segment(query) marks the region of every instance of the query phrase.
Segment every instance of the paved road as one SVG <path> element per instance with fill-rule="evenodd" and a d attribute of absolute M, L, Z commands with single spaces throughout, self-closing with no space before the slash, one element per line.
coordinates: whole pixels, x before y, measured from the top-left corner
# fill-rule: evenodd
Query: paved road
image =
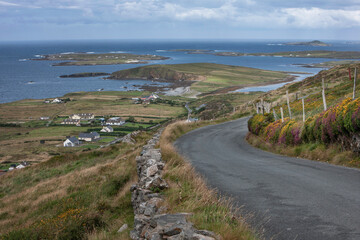
<path fill-rule="evenodd" d="M 328 240 L 333 239 L 343 240 L 348 239 L 360 239 L 360 171 L 356 169 L 346 168 L 308 160 L 286 157 L 255 149 L 244 140 L 247 130 L 247 118 L 218 125 L 201 128 L 187 134 L 178 139 L 175 144 L 179 151 L 191 161 L 196 170 L 206 178 L 210 186 L 217 188 L 221 194 L 233 197 L 235 203 L 243 208 L 243 214 L 253 214 L 251 223 L 254 227 L 262 230 L 266 239 L 302 239 L 319 240 L 324 239 Z"/>

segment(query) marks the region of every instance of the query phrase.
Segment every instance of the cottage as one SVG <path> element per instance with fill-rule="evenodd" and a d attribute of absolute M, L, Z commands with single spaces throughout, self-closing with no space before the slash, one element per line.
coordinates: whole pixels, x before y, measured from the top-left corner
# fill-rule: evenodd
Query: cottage
<path fill-rule="evenodd" d="M 80 141 L 75 137 L 72 137 L 68 138 L 68 139 L 64 141 L 63 146 L 66 147 L 73 147 L 80 144 Z"/>
<path fill-rule="evenodd" d="M 94 118 L 94 114 L 90 113 L 81 113 L 79 114 L 73 114 L 69 116 L 70 119 L 85 120 L 95 119 Z"/>
<path fill-rule="evenodd" d="M 20 164 L 15 168 L 17 169 L 21 169 L 25 168 L 25 166 L 21 164 Z"/>
<path fill-rule="evenodd" d="M 150 96 L 141 97 L 140 99 L 143 101 L 149 101 L 154 100 L 159 98 L 159 96 L 155 94 L 151 94 Z"/>
<path fill-rule="evenodd" d="M 79 136 L 79 140 L 83 140 L 87 142 L 91 142 L 96 140 L 100 138 L 100 135 L 96 132 L 92 132 L 90 133 L 80 133 Z"/>
<path fill-rule="evenodd" d="M 70 119 L 64 119 L 62 123 L 60 124 L 71 125 L 75 125 L 80 126 L 80 120 L 78 119 L 74 119 L 68 118 Z"/>
<path fill-rule="evenodd" d="M 125 124 L 125 120 L 124 120 L 120 117 L 112 117 L 114 118 L 109 118 L 106 122 L 105 124 L 108 125 L 115 125 L 119 126 Z"/>
<path fill-rule="evenodd" d="M 53 99 L 51 103 L 60 103 L 64 102 L 60 99 L 56 98 L 54 100 Z"/>
<path fill-rule="evenodd" d="M 113 132 L 114 131 L 112 127 L 110 126 L 103 126 L 103 129 L 99 131 L 102 132 Z"/>

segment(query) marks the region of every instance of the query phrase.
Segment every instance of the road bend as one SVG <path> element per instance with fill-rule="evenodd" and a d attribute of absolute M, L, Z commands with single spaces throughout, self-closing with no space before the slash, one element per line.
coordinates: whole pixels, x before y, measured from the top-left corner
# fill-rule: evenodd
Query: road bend
<path fill-rule="evenodd" d="M 184 135 L 175 142 L 178 151 L 188 159 L 199 173 L 206 179 L 209 186 L 217 189 L 220 194 L 232 197 L 236 206 L 241 207 L 243 215 L 252 216 L 249 223 L 264 235 L 265 239 L 290 239 L 331 240 L 360 239 L 360 170 L 332 165 L 324 163 L 274 154 L 257 149 L 249 145 L 245 139 L 247 132 L 247 117 L 218 125 L 204 127 L 191 132 Z"/>

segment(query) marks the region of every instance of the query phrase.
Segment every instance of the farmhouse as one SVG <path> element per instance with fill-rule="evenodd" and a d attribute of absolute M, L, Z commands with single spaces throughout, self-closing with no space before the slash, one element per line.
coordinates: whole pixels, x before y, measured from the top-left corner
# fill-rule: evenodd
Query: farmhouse
<path fill-rule="evenodd" d="M 63 146 L 66 147 L 73 147 L 80 144 L 80 141 L 75 137 L 72 137 L 68 138 L 68 139 L 64 141 Z"/>
<path fill-rule="evenodd" d="M 62 103 L 63 101 L 63 100 L 56 98 L 54 100 L 53 99 L 51 103 Z"/>
<path fill-rule="evenodd" d="M 64 119 L 62 123 L 60 124 L 71 125 L 75 125 L 80 126 L 80 120 L 78 119 L 74 119 L 68 118 L 70 119 Z"/>
<path fill-rule="evenodd" d="M 105 124 L 108 125 L 115 125 L 119 126 L 125 124 L 125 120 L 124 120 L 120 117 L 112 117 L 114 118 L 109 118 L 106 122 Z"/>
<path fill-rule="evenodd" d="M 73 114 L 69 116 L 70 119 L 85 120 L 95 119 L 94 118 L 94 114 L 90 113 L 81 113 L 79 114 Z"/>
<path fill-rule="evenodd" d="M 112 127 L 110 126 L 103 126 L 103 129 L 99 131 L 102 132 L 113 132 L 114 131 Z"/>
<path fill-rule="evenodd" d="M 146 96 L 139 98 L 143 101 L 149 101 L 154 100 L 159 98 L 159 96 L 153 93 L 154 94 L 151 94 L 150 96 Z"/>
<path fill-rule="evenodd" d="M 79 140 L 83 140 L 87 142 L 91 142 L 96 140 L 100 138 L 100 135 L 96 132 L 92 132 L 90 133 L 80 133 L 79 136 Z"/>

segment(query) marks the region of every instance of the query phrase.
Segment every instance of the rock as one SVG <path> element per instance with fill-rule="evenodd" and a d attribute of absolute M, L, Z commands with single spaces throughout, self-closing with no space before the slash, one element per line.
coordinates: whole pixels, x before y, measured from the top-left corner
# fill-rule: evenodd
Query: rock
<path fill-rule="evenodd" d="M 199 234 L 195 233 L 194 235 L 193 233 L 192 240 L 216 240 L 216 239 L 212 237 L 206 236 Z"/>
<path fill-rule="evenodd" d="M 149 177 L 153 176 L 158 172 L 158 168 L 157 165 L 153 165 L 149 167 L 148 167 L 146 171 L 146 176 Z"/>
<path fill-rule="evenodd" d="M 127 228 L 128 230 L 128 225 L 127 224 L 123 224 L 122 227 L 116 232 L 120 233 L 126 230 Z"/>
<path fill-rule="evenodd" d="M 160 177 L 158 176 L 154 176 L 156 177 L 151 180 L 145 183 L 145 188 L 149 189 L 154 188 L 158 188 L 162 190 L 163 189 L 168 188 L 168 186 L 166 182 Z"/>

